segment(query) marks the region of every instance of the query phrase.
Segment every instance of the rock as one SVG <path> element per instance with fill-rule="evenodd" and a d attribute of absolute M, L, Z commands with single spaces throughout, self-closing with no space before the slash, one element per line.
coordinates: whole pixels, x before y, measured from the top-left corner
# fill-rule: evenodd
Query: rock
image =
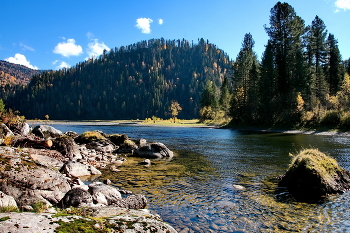
<path fill-rule="evenodd" d="M 30 126 L 26 123 L 25 122 L 23 123 L 19 123 L 10 125 L 10 128 L 13 133 L 17 135 L 25 136 L 29 135 L 31 130 Z"/>
<path fill-rule="evenodd" d="M 102 173 L 94 167 L 95 166 L 83 164 L 79 162 L 69 160 L 69 161 L 66 162 L 60 170 L 60 172 L 65 174 L 70 177 L 91 176 L 89 175 L 99 175 Z"/>
<path fill-rule="evenodd" d="M 112 184 L 111 180 L 107 179 L 103 181 L 103 183 L 108 185 Z"/>
<path fill-rule="evenodd" d="M 94 182 L 89 185 L 89 191 L 93 198 L 95 204 L 98 203 L 102 203 L 97 199 L 106 200 L 107 202 L 107 204 L 105 205 L 109 205 L 119 200 L 120 199 L 122 199 L 122 197 L 119 191 L 115 188 L 111 186 L 104 184 L 100 182 Z M 103 203 L 101 204 L 106 204 L 104 203 Z"/>
<path fill-rule="evenodd" d="M 113 211 L 118 216 L 111 216 L 107 218 L 99 218 L 99 220 L 72 215 L 66 216 L 55 216 L 55 214 L 49 213 L 19 213 L 15 212 L 7 213 L 0 213 L 1 224 L 0 225 L 0 232 L 10 232 L 17 233 L 24 232 L 29 233 L 44 232 L 48 233 L 61 232 L 80 232 L 84 229 L 88 229 L 91 232 L 109 232 L 148 233 L 152 232 L 167 233 L 176 233 L 176 230 L 168 224 L 162 221 L 155 215 L 151 214 L 147 211 L 141 210 L 133 210 L 122 209 Z"/>
<path fill-rule="evenodd" d="M 63 133 L 59 130 L 58 130 L 51 126 L 47 125 L 38 125 L 40 126 L 36 126 L 32 131 L 32 133 L 42 138 L 53 138 L 60 137 Z"/>
<path fill-rule="evenodd" d="M 59 170 L 61 169 L 64 164 L 64 163 L 58 160 L 57 159 L 42 155 L 38 154 L 31 153 L 30 156 L 36 163 L 38 163 L 43 166 L 49 168 L 53 168 Z"/>
<path fill-rule="evenodd" d="M 92 204 L 93 204 L 93 198 L 91 194 L 89 192 L 79 188 L 74 188 L 67 192 L 60 202 L 60 206 L 63 208 L 72 207 L 77 207 L 88 206 Z"/>
<path fill-rule="evenodd" d="M 71 160 L 75 160 L 82 159 L 82 156 L 79 149 L 81 148 L 75 143 L 74 139 L 68 136 L 60 136 L 62 137 L 58 137 L 53 140 L 53 149 L 54 149 L 58 151 L 63 155 Z"/>
<path fill-rule="evenodd" d="M 14 134 L 4 123 L 0 123 L 0 138 L 11 137 L 9 136 L 14 136 Z"/>
<path fill-rule="evenodd" d="M 308 149 L 302 151 L 293 158 L 292 162 L 287 171 L 280 179 L 279 186 L 282 187 L 287 187 L 289 191 L 294 197 L 297 200 L 311 202 L 316 202 L 330 194 L 342 193 L 350 189 L 350 172 L 340 167 L 336 161 L 316 149 Z"/>
<path fill-rule="evenodd" d="M 18 208 L 17 204 L 15 200 L 12 196 L 7 195 L 1 191 L 0 192 L 0 208 L 9 207 L 11 207 Z"/>
<path fill-rule="evenodd" d="M 120 144 L 118 149 L 117 150 L 118 153 L 133 153 L 134 151 L 138 149 L 138 147 L 135 142 L 128 139 L 129 140 L 125 140 L 123 144 Z"/>
<path fill-rule="evenodd" d="M 152 162 L 148 159 L 146 159 L 141 162 L 139 163 L 142 165 L 150 165 L 151 163 Z"/>
<path fill-rule="evenodd" d="M 16 154 L 14 155 L 8 154 L 6 155 L 0 155 L 2 161 L 6 161 L 6 164 L 0 163 L 0 190 L 4 193 L 13 197 L 16 201 L 18 206 L 29 205 L 39 202 L 44 202 L 49 205 L 58 203 L 67 191 L 68 192 L 71 188 L 70 183 L 70 179 L 53 169 L 43 167 L 34 162 L 28 155 Z"/>
<path fill-rule="evenodd" d="M 110 135 L 108 138 L 116 145 L 119 146 L 125 143 L 125 141 L 129 140 L 128 136 L 125 134 L 117 135 L 119 134 L 112 134 L 114 135 Z"/>
<path fill-rule="evenodd" d="M 115 149 L 117 147 L 107 140 L 104 141 L 93 141 L 86 144 L 86 148 L 96 150 L 94 151 L 99 151 L 105 153 L 112 153 Z"/>
<path fill-rule="evenodd" d="M 141 157 L 152 158 L 172 158 L 173 156 L 173 152 L 168 149 L 163 143 L 151 143 L 147 145 L 141 147 L 137 150 L 133 152 L 135 153 L 133 155 Z"/>
<path fill-rule="evenodd" d="M 130 209 L 144 209 L 147 205 L 147 200 L 143 195 L 137 194 L 135 195 L 131 195 L 123 199 L 118 199 L 116 200 L 112 203 L 111 204 L 118 207 Z"/>

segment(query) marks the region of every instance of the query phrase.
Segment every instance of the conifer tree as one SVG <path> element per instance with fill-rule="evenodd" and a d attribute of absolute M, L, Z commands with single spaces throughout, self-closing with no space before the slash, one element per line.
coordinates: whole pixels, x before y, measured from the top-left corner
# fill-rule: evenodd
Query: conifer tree
<path fill-rule="evenodd" d="M 338 46 L 338 42 L 335 38 L 333 34 L 329 34 L 327 42 L 329 51 L 328 56 L 328 65 L 326 68 L 327 79 L 330 87 L 330 95 L 335 95 L 339 90 L 342 83 L 344 72 L 342 65 L 342 60 L 340 52 Z"/>
<path fill-rule="evenodd" d="M 242 43 L 242 47 L 239 53 L 233 66 L 233 87 L 231 113 L 232 118 L 237 120 L 242 119 L 251 120 L 252 116 L 253 106 L 257 101 L 256 90 L 258 79 L 257 70 L 258 64 L 257 57 L 253 49 L 255 43 L 251 34 L 247 33 L 244 37 L 244 39 Z"/>
<path fill-rule="evenodd" d="M 271 10 L 270 21 L 270 27 L 265 27 L 265 29 L 270 38 L 270 42 L 272 46 L 273 50 L 274 63 L 276 70 L 276 90 L 275 97 L 277 101 L 274 109 L 278 112 L 279 118 L 274 120 L 282 123 L 289 123 L 296 119 L 292 116 L 295 111 L 297 104 L 298 89 L 301 89 L 305 79 L 303 72 L 302 72 L 304 65 L 301 36 L 305 33 L 304 21 L 295 13 L 294 8 L 287 3 L 278 2 Z"/>
<path fill-rule="evenodd" d="M 316 16 L 311 25 L 307 27 L 307 32 L 305 38 L 306 43 L 308 64 L 310 72 L 309 74 L 310 94 L 309 98 L 310 102 L 310 107 L 313 108 L 315 107 L 315 103 L 319 101 L 324 105 L 328 94 L 328 85 L 325 76 L 323 67 L 327 61 L 327 32 L 326 27 L 323 21 L 317 16 Z"/>

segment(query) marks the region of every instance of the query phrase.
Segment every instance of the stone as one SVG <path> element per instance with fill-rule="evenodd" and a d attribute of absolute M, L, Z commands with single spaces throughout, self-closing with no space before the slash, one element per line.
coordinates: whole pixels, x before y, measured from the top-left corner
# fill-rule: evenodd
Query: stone
<path fill-rule="evenodd" d="M 60 202 L 60 206 L 63 208 L 72 207 L 77 207 L 88 206 L 89 204 L 93 204 L 93 198 L 89 192 L 79 188 L 74 188 L 67 192 Z"/>
<path fill-rule="evenodd" d="M 148 159 L 146 159 L 141 162 L 139 163 L 142 165 L 150 165 L 151 163 L 152 162 Z"/>
<path fill-rule="evenodd" d="M 0 192 L 0 208 L 9 207 L 11 207 L 18 208 L 17 204 L 15 200 L 12 196 L 7 195 L 1 191 Z"/>
<path fill-rule="evenodd" d="M 53 138 L 60 137 L 63 133 L 59 130 L 58 130 L 51 126 L 47 125 L 37 125 L 32 131 L 33 134 L 42 138 Z"/>
<path fill-rule="evenodd" d="M 149 144 L 141 147 L 135 151 L 133 155 L 136 156 L 148 158 L 172 158 L 173 156 L 173 152 L 168 149 L 163 143 L 151 143 Z"/>
<path fill-rule="evenodd" d="M 286 187 L 296 200 L 310 202 L 317 202 L 330 194 L 342 193 L 350 189 L 350 172 L 339 166 L 335 159 L 328 156 L 316 149 L 307 149 L 300 152 L 293 159 L 287 171 L 283 176 L 279 177 L 279 187 Z"/>
<path fill-rule="evenodd" d="M 107 204 L 109 205 L 121 199 L 122 199 L 122 197 L 119 191 L 115 188 L 109 185 L 104 184 L 101 182 L 94 182 L 90 184 L 89 185 L 89 191 L 93 198 L 95 204 L 97 203 L 101 203 L 101 202 L 98 201 L 99 198 L 104 201 L 104 200 L 101 195 L 103 195 L 107 201 L 108 202 Z M 102 203 L 103 204 L 105 204 L 106 203 Z"/>
<path fill-rule="evenodd" d="M 4 123 L 0 123 L 0 138 L 8 137 L 13 136 L 14 136 L 14 134 Z"/>
<path fill-rule="evenodd" d="M 65 174 L 70 177 L 91 176 L 89 175 L 99 175 L 102 173 L 94 167 L 95 166 L 83 164 L 79 162 L 69 160 L 69 161 L 66 162 L 61 169 L 60 172 Z"/>

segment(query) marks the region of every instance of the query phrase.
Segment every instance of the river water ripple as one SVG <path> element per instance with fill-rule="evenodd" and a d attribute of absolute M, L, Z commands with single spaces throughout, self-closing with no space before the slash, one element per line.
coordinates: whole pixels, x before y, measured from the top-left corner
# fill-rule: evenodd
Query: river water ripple
<path fill-rule="evenodd" d="M 294 202 L 289 198 L 286 190 L 276 188 L 276 177 L 284 173 L 290 161 L 289 153 L 295 153 L 304 148 L 317 148 L 335 158 L 342 167 L 350 170 L 349 149 L 350 137 L 283 134 L 275 133 L 264 134 L 258 133 L 250 133 L 226 129 L 166 127 L 79 125 L 52 125 L 63 132 L 72 131 L 79 133 L 94 130 L 101 130 L 106 133 L 125 133 L 131 138 L 144 138 L 148 141 L 160 141 L 176 153 L 172 161 L 154 160 L 149 168 L 137 164 L 143 159 L 129 157 L 118 173 L 106 172 L 103 178 L 108 178 L 117 186 L 146 196 L 149 201 L 149 208 L 162 216 L 163 220 L 170 223 L 180 232 L 337 232 L 350 232 L 350 193 L 330 197 L 324 203 L 312 204 Z"/>

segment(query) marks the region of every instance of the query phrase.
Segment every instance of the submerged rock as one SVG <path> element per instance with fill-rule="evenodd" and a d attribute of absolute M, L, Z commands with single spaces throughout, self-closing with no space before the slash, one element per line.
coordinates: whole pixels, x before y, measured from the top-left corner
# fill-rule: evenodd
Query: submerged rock
<path fill-rule="evenodd" d="M 173 152 L 168 149 L 163 143 L 150 143 L 150 144 L 140 147 L 138 150 L 134 151 L 134 155 L 136 156 L 148 158 L 172 158 L 173 156 Z"/>
<path fill-rule="evenodd" d="M 350 189 L 350 172 L 339 166 L 336 160 L 315 149 L 308 149 L 302 151 L 294 157 L 286 173 L 281 178 L 279 185 L 281 187 L 287 187 L 290 193 L 298 200 L 312 202 L 317 201 L 330 194 L 342 193 Z"/>

